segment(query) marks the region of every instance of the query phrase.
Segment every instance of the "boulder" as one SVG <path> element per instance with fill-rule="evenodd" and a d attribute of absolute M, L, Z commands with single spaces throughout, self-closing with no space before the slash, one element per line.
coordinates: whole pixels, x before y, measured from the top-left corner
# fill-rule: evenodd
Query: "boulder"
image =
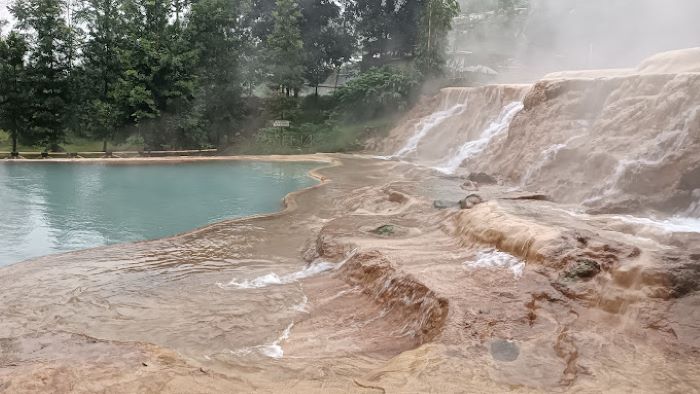
<path fill-rule="evenodd" d="M 459 201 L 460 208 L 463 209 L 470 209 L 479 204 L 483 202 L 483 200 L 479 195 L 475 194 L 471 194 Z"/>
<path fill-rule="evenodd" d="M 467 179 L 478 184 L 495 184 L 497 183 L 497 179 L 492 176 L 482 172 L 478 172 L 480 173 L 470 173 Z"/>

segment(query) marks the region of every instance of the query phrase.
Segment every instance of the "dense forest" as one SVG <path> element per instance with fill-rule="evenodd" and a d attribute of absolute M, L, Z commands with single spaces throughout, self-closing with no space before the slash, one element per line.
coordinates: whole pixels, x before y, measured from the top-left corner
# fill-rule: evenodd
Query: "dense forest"
<path fill-rule="evenodd" d="M 0 42 L 0 127 L 11 142 L 12 152 L 20 146 L 59 151 L 68 139 L 81 138 L 99 142 L 105 152 L 126 141 L 148 150 L 190 148 L 225 148 L 246 143 L 254 149 L 269 149 L 281 141 L 294 141 L 293 146 L 312 145 L 315 149 L 340 150 L 353 145 L 359 127 L 369 129 L 387 116 L 408 106 L 423 81 L 440 77 L 444 67 L 448 33 L 460 5 L 454 0 L 17 0 L 8 7 L 14 20 L 5 27 Z M 274 119 L 291 120 L 290 128 L 269 127 Z M 340 77 L 348 79 L 346 73 L 353 77 L 336 89 Z"/>

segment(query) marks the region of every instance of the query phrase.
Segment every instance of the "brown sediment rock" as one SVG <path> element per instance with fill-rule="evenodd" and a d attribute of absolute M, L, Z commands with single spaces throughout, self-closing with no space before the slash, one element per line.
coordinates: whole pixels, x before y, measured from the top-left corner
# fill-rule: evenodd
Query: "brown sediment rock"
<path fill-rule="evenodd" d="M 385 308 L 394 309 L 406 320 L 406 325 L 403 330 L 410 333 L 418 338 L 420 343 L 428 342 L 440 333 L 447 317 L 448 307 L 448 300 L 438 296 L 430 289 L 410 275 L 402 273 L 387 258 L 377 251 L 357 253 L 343 265 L 340 274 L 344 280 L 355 286 L 359 286 L 374 299 L 381 303 Z"/>

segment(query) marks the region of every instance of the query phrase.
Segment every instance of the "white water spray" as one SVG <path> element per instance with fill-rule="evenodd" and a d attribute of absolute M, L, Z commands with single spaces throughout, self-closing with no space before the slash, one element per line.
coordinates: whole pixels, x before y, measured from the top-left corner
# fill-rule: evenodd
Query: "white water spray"
<path fill-rule="evenodd" d="M 473 261 L 468 261 L 464 263 L 469 269 L 509 269 L 517 280 L 523 275 L 525 267 L 525 262 L 507 253 L 492 249 L 477 252 Z"/>
<path fill-rule="evenodd" d="M 492 139 L 506 131 L 514 117 L 524 108 L 522 102 L 513 102 L 504 107 L 499 116 L 484 129 L 478 139 L 469 141 L 463 144 L 457 151 L 455 155 L 442 165 L 433 168 L 445 174 L 453 174 L 465 160 L 482 152 L 488 146 Z"/>
<path fill-rule="evenodd" d="M 467 105 L 466 103 L 461 103 L 444 110 L 432 113 L 432 114 L 422 119 L 416 126 L 416 132 L 398 152 L 393 157 L 402 157 L 414 152 L 422 139 L 429 134 L 431 130 L 438 126 L 446 120 L 452 117 L 463 113 Z"/>
<path fill-rule="evenodd" d="M 217 286 L 223 289 L 250 289 L 261 288 L 273 285 L 280 285 L 289 284 L 327 271 L 339 269 L 357 252 L 353 249 L 345 259 L 338 263 L 334 263 L 323 261 L 316 261 L 310 264 L 301 270 L 284 275 L 279 275 L 273 272 L 251 279 L 238 280 L 234 278 L 230 282 L 225 284 L 221 283 L 216 283 Z"/>

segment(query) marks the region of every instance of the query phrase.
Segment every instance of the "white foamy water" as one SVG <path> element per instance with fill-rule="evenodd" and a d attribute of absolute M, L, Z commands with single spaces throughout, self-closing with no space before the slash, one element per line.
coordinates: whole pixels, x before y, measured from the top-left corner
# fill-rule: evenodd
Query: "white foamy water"
<path fill-rule="evenodd" d="M 291 334 L 291 331 L 295 323 L 291 322 L 277 339 L 271 343 L 257 346 L 247 347 L 241 349 L 228 351 L 235 356 L 245 356 L 255 352 L 257 352 L 267 357 L 277 359 L 281 359 L 284 354 L 281 344 L 289 338 Z M 205 359 L 211 360 L 211 357 L 204 355 Z"/>
<path fill-rule="evenodd" d="M 445 110 L 435 112 L 424 118 L 416 124 L 416 132 L 406 143 L 400 150 L 395 153 L 394 157 L 402 157 L 414 152 L 422 139 L 430 133 L 429 132 L 449 118 L 461 114 L 466 108 L 466 103 L 462 103 L 453 106 Z"/>
<path fill-rule="evenodd" d="M 520 278 L 523 274 L 525 266 L 525 263 L 516 257 L 504 252 L 493 249 L 477 252 L 474 260 L 463 263 L 470 269 L 507 269 L 511 271 L 516 279 Z"/>
<path fill-rule="evenodd" d="M 270 344 L 258 347 L 258 350 L 264 355 L 275 359 L 279 359 L 283 357 L 284 352 L 281 346 L 281 343 L 287 340 L 291 334 L 291 331 L 294 325 L 293 321 L 283 332 L 279 338 Z"/>
<path fill-rule="evenodd" d="M 273 285 L 278 285 L 289 284 L 318 274 L 324 272 L 340 268 L 354 255 L 356 251 L 352 250 L 345 259 L 338 263 L 334 263 L 323 261 L 316 261 L 308 265 L 302 270 L 283 275 L 279 275 L 273 272 L 251 279 L 247 279 L 239 280 L 235 278 L 228 283 L 216 283 L 216 285 L 223 289 L 237 288 L 238 289 L 250 289 L 261 288 Z"/>
<path fill-rule="evenodd" d="M 655 227 L 663 230 L 667 232 L 679 232 L 700 233 L 700 218 L 684 217 L 673 217 L 661 220 L 657 219 L 624 215 L 614 216 L 613 217 L 624 222 Z"/>
<path fill-rule="evenodd" d="M 453 174 L 465 160 L 482 152 L 489 144 L 493 138 L 501 134 L 507 130 L 512 120 L 523 108 L 522 102 L 513 102 L 504 107 L 498 117 L 483 130 L 478 139 L 469 141 L 463 144 L 451 158 L 441 165 L 432 168 L 446 174 Z"/>
<path fill-rule="evenodd" d="M 660 165 L 667 160 L 674 153 L 686 144 L 687 134 L 684 130 L 676 130 L 672 131 L 665 131 L 656 136 L 649 145 L 646 152 L 635 158 L 624 158 L 619 160 L 615 169 L 612 174 L 608 177 L 603 185 L 595 190 L 592 196 L 583 201 L 584 205 L 595 203 L 607 197 L 613 196 L 620 192 L 619 184 L 631 170 L 647 167 L 652 167 Z"/>
<path fill-rule="evenodd" d="M 272 285 L 279 285 L 292 283 L 302 279 L 307 278 L 320 273 L 331 270 L 336 267 L 337 264 L 321 261 L 315 262 L 307 266 L 302 270 L 281 276 L 273 272 L 251 279 L 238 280 L 234 278 L 229 283 L 225 284 L 217 283 L 218 286 L 225 289 L 231 288 L 248 289 L 266 287 Z"/>

